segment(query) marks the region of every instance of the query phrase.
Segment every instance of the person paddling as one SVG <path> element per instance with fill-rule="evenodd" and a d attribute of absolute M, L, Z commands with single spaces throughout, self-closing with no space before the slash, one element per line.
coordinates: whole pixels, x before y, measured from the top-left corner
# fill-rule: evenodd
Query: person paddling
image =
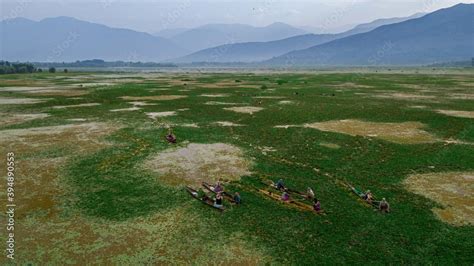
<path fill-rule="evenodd" d="M 320 212 L 321 210 L 321 205 L 320 201 L 316 198 L 314 200 L 313 206 L 313 210 L 317 212 Z"/>
<path fill-rule="evenodd" d="M 290 197 L 288 193 L 287 192 L 283 192 L 282 197 L 281 195 L 281 200 L 284 201 L 289 201 L 290 199 Z"/>
<path fill-rule="evenodd" d="M 221 194 L 221 192 L 219 192 L 218 194 L 217 192 L 214 202 L 214 207 L 218 208 L 222 208 L 223 207 L 222 203 L 223 205 L 223 198 Z"/>
<path fill-rule="evenodd" d="M 286 186 L 285 188 L 283 179 L 279 179 L 277 183 L 275 185 L 278 190 L 286 190 Z"/>
<path fill-rule="evenodd" d="M 172 133 L 172 129 L 170 128 L 169 127 L 168 134 L 166 136 L 167 141 L 171 143 L 176 143 L 177 139 L 176 141 L 176 136 Z"/>
<path fill-rule="evenodd" d="M 387 202 L 385 198 L 383 198 L 381 202 L 380 200 L 379 206 L 379 210 L 382 212 L 386 213 L 390 212 L 390 206 L 388 202 Z"/>
<path fill-rule="evenodd" d="M 309 199 L 313 199 L 315 198 L 315 194 L 313 190 L 309 187 L 307 189 L 306 197 Z"/>
<path fill-rule="evenodd" d="M 220 181 L 217 181 L 217 182 L 213 190 L 213 191 L 217 193 L 222 192 L 224 191 L 223 187 Z"/>
<path fill-rule="evenodd" d="M 239 193 L 237 192 L 236 191 L 233 197 L 234 202 L 237 204 L 241 204 L 241 197 Z"/>
<path fill-rule="evenodd" d="M 367 190 L 363 197 L 363 199 L 367 201 L 370 204 L 372 204 L 373 200 L 373 196 L 370 190 Z"/>

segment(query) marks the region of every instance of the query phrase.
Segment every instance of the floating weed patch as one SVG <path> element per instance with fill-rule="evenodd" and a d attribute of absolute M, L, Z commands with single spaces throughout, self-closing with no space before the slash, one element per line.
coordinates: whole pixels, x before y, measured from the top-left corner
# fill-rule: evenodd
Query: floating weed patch
<path fill-rule="evenodd" d="M 185 147 L 169 149 L 152 156 L 143 164 L 145 168 L 157 173 L 159 180 L 169 185 L 177 186 L 185 184 L 189 184 L 200 185 L 202 181 L 210 182 L 214 182 L 219 179 L 234 180 L 238 180 L 242 176 L 250 174 L 249 168 L 251 164 L 244 156 L 242 151 L 237 147 L 227 144 L 222 143 L 208 144 L 201 144 L 191 143 Z"/>
<path fill-rule="evenodd" d="M 373 122 L 369 122 L 357 120 L 339 120 L 335 121 L 330 121 L 305 124 L 304 127 L 316 129 L 323 131 L 334 132 L 346 134 L 353 136 L 361 136 L 378 138 L 392 142 L 404 144 L 411 144 L 435 142 L 436 138 L 429 133 L 423 130 L 424 124 L 417 122 L 389 123 Z"/>
<path fill-rule="evenodd" d="M 474 225 L 474 172 L 446 172 L 444 173 L 434 173 L 411 175 L 404 182 L 408 189 L 413 192 L 424 196 L 435 201 L 444 208 L 434 208 L 433 211 L 442 221 L 458 226 L 467 225 Z"/>
<path fill-rule="evenodd" d="M 130 130 L 124 129 L 114 135 L 115 140 L 124 144 L 114 146 L 113 148 L 103 149 L 97 153 L 83 158 L 69 167 L 68 180 L 74 189 L 73 193 L 76 200 L 74 205 L 87 215 L 113 220 L 122 220 L 147 214 L 157 210 L 162 210 L 173 206 L 181 199 L 174 196 L 175 191 L 162 187 L 151 177 L 142 171 L 136 171 L 135 164 L 146 156 L 148 149 L 151 145 L 148 140 L 136 137 Z"/>

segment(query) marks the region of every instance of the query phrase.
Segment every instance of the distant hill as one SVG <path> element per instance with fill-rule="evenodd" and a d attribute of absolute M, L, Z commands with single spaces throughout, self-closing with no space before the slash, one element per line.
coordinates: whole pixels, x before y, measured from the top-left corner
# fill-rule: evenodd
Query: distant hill
<path fill-rule="evenodd" d="M 180 58 L 170 60 L 171 62 L 180 63 L 205 62 L 215 63 L 216 62 L 255 62 L 265 60 L 294 50 L 303 49 L 322 43 L 336 39 L 338 35 L 332 35 L 328 34 L 324 35 L 306 34 L 275 41 L 267 42 L 252 42 L 231 44 L 223 45 L 212 48 L 205 49 Z"/>
<path fill-rule="evenodd" d="M 173 37 L 186 31 L 191 30 L 188 28 L 170 28 L 168 29 L 164 29 L 160 31 L 153 33 L 152 34 L 152 35 L 169 39 Z"/>
<path fill-rule="evenodd" d="M 427 14 L 425 13 L 417 13 L 413 15 L 408 17 L 402 17 L 390 18 L 378 19 L 371 22 L 367 23 L 360 24 L 358 25 L 352 29 L 344 33 L 346 37 L 347 36 L 368 32 L 372 30 L 381 26 L 398 23 L 412 19 L 419 18 Z"/>
<path fill-rule="evenodd" d="M 474 57 L 473 59 L 464 61 L 455 61 L 449 62 L 435 63 L 427 66 L 432 67 L 470 67 L 474 68 Z"/>
<path fill-rule="evenodd" d="M 473 24 L 474 10 L 474 4 L 459 4 L 450 8 L 442 9 L 419 18 L 379 27 L 372 31 L 343 38 L 302 50 L 291 52 L 264 62 L 265 64 L 278 65 L 290 60 L 296 65 L 424 65 L 436 62 L 451 61 L 461 61 L 472 58 L 474 51 L 474 28 Z"/>
<path fill-rule="evenodd" d="M 382 19 L 360 25 L 346 32 L 335 34 L 306 34 L 269 42 L 247 42 L 243 43 L 227 44 L 205 49 L 180 58 L 169 60 L 178 63 L 207 62 L 211 63 L 236 62 L 253 62 L 267 60 L 280 55 L 296 50 L 300 50 L 341 38 L 360 33 L 370 31 L 380 26 L 394 22 L 398 22 L 422 16 L 424 14 L 417 14 L 412 16 L 403 18 L 398 18 Z"/>
<path fill-rule="evenodd" d="M 100 58 L 107 61 L 123 60 L 128 61 L 159 61 L 183 55 L 188 52 L 169 40 L 141 32 L 125 29 L 112 28 L 99 24 L 87 22 L 68 17 L 57 17 L 42 20 L 38 22 L 22 18 L 0 21 L 1 51 L 0 59 L 14 61 L 36 61 L 40 62 L 51 61 L 57 62 L 83 60 L 93 58 Z"/>
<path fill-rule="evenodd" d="M 204 49 L 221 45 L 245 42 L 261 42 L 277 40 L 308 33 L 303 30 L 283 23 L 274 23 L 264 27 L 254 27 L 249 25 L 239 24 L 211 24 L 188 30 L 171 37 L 174 42 L 191 51 L 198 51 Z"/>

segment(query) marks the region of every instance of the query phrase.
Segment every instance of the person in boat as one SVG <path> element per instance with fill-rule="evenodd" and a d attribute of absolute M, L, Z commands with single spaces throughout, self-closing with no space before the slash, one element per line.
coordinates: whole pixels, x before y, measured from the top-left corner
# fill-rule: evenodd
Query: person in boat
<path fill-rule="evenodd" d="M 241 204 L 241 197 L 239 193 L 237 192 L 236 191 L 233 197 L 234 202 L 237 204 Z"/>
<path fill-rule="evenodd" d="M 221 183 L 221 181 L 217 181 L 216 185 L 214 186 L 213 191 L 217 193 L 222 192 L 224 191 L 223 187 Z"/>
<path fill-rule="evenodd" d="M 281 197 L 281 200 L 284 201 L 289 201 L 290 199 L 290 198 L 289 194 L 285 191 L 285 193 L 284 191 Z"/>
<path fill-rule="evenodd" d="M 370 204 L 372 204 L 373 200 L 373 196 L 370 190 L 367 190 L 364 195 L 363 198 L 366 201 Z"/>
<path fill-rule="evenodd" d="M 379 202 L 379 206 L 378 206 L 380 211 L 383 212 L 387 213 L 390 212 L 390 206 L 388 202 L 387 202 L 385 198 L 383 198 L 382 201 Z"/>
<path fill-rule="evenodd" d="M 204 201 L 208 201 L 210 199 L 208 195 L 204 192 L 202 190 L 198 191 L 203 194 L 202 195 L 201 200 Z"/>
<path fill-rule="evenodd" d="M 279 179 L 277 183 L 275 185 L 278 190 L 286 190 L 286 188 L 285 188 L 283 179 Z"/>
<path fill-rule="evenodd" d="M 218 208 L 222 208 L 223 206 L 223 197 L 220 191 L 218 194 L 217 192 L 214 202 L 214 207 Z"/>
<path fill-rule="evenodd" d="M 169 128 L 168 133 L 166 136 L 167 141 L 171 143 L 176 143 L 176 137 L 172 132 L 172 130 L 173 129 Z"/>
<path fill-rule="evenodd" d="M 313 209 L 314 211 L 319 212 L 321 211 L 321 205 L 320 201 L 316 198 L 314 198 Z"/>
<path fill-rule="evenodd" d="M 315 197 L 314 191 L 309 187 L 308 186 L 306 195 L 308 199 L 314 199 Z"/>

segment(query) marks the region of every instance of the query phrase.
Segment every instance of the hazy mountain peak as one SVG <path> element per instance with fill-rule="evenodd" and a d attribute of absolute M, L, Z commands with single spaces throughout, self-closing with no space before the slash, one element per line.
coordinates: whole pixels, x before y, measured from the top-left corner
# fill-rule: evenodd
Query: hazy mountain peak
<path fill-rule="evenodd" d="M 472 27 L 472 19 L 474 15 L 474 4 L 460 4 L 452 7 L 439 10 L 421 17 L 379 27 L 371 31 L 339 39 L 302 50 L 291 52 L 268 61 L 272 64 L 279 64 L 288 58 L 292 58 L 292 62 L 297 65 L 418 65 L 431 64 L 436 62 L 469 60 L 473 54 L 474 27 Z"/>
<path fill-rule="evenodd" d="M 62 16 L 44 19 L 38 22 L 32 21 L 27 24 L 23 23 L 2 23 L 2 59 L 12 61 L 73 61 L 94 58 L 99 58 L 109 61 L 121 60 L 130 61 L 160 61 L 185 54 L 187 51 L 167 39 L 153 36 L 147 33 L 124 29 L 110 27 L 100 24 L 88 22 L 69 17 Z"/>
<path fill-rule="evenodd" d="M 307 33 L 306 31 L 281 22 L 277 22 L 267 26 L 261 27 L 255 27 L 250 25 L 240 24 L 209 24 L 205 25 L 179 33 L 171 38 L 175 42 L 182 45 L 189 50 L 196 51 L 226 44 L 246 42 L 257 42 L 272 41 L 286 38 Z"/>

